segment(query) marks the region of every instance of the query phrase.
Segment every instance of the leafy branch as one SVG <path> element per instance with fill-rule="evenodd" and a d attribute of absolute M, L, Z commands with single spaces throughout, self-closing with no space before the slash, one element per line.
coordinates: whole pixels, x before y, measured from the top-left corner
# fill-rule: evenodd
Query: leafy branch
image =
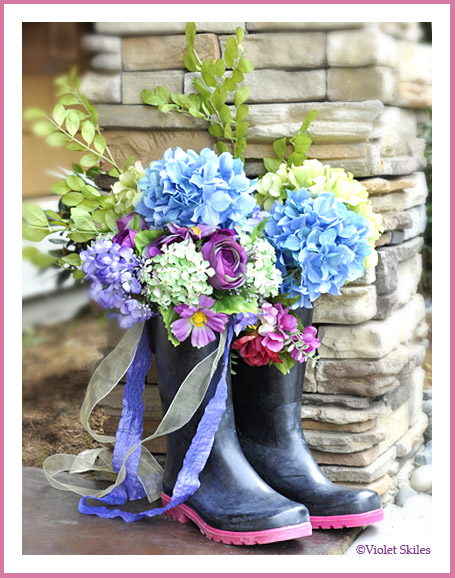
<path fill-rule="evenodd" d="M 270 172 L 276 172 L 282 163 L 285 163 L 289 166 L 301 166 L 307 157 L 306 153 L 312 144 L 312 140 L 307 131 L 312 121 L 318 116 L 318 110 L 313 110 L 306 115 L 302 124 L 298 132 L 292 137 L 283 137 L 278 139 L 273 142 L 273 149 L 278 158 L 268 157 L 263 159 L 266 170 Z M 293 146 L 293 151 L 286 159 L 286 152 L 289 144 Z"/>
<path fill-rule="evenodd" d="M 248 128 L 247 118 L 249 107 L 245 103 L 249 95 L 249 87 L 239 86 L 247 74 L 254 69 L 252 63 L 243 55 L 244 51 L 241 43 L 244 36 L 244 28 L 238 27 L 234 36 L 228 38 L 224 56 L 214 61 L 210 59 L 203 61 L 195 49 L 196 29 L 195 23 L 187 23 L 185 34 L 188 47 L 183 59 L 184 66 L 191 72 L 197 72 L 201 75 L 194 79 L 192 84 L 196 91 L 188 95 L 171 93 L 164 87 L 158 86 L 155 90 L 145 89 L 140 92 L 144 103 L 156 107 L 163 112 L 174 111 L 209 121 L 209 133 L 217 139 L 216 146 L 219 153 L 228 151 L 244 160 L 243 156 L 246 146 L 246 135 Z M 228 96 L 233 94 L 234 107 L 227 106 Z"/>

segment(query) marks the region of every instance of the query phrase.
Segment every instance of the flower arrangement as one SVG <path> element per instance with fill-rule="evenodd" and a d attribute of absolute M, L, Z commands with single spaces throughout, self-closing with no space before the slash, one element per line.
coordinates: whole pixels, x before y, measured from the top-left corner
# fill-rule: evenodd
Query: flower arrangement
<path fill-rule="evenodd" d="M 342 285 L 361 276 L 377 259 L 374 246 L 382 228 L 379 217 L 374 213 L 365 188 L 342 169 L 333 169 L 314 160 L 306 160 L 305 153 L 312 141 L 306 131 L 317 112 L 311 111 L 294 138 L 280 138 L 272 144 L 278 159 L 264 159 L 268 172 L 257 180 L 246 177 L 242 155 L 245 145 L 248 87 L 238 85 L 253 67 L 242 54 L 240 30 L 230 42 L 223 61 L 203 65 L 194 50 L 194 28 L 189 26 L 186 66 L 202 75 L 192 83 L 198 92 L 189 96 L 170 94 L 162 87 L 143 92 L 143 101 L 162 110 L 211 118 L 210 132 L 217 138 L 218 154 L 207 147 L 199 152 L 172 147 L 145 168 L 132 157 L 121 167 L 113 157 L 99 127 L 97 112 L 81 92 L 74 72 L 58 81 L 60 100 L 50 117 L 40 110 L 29 111 L 28 116 L 37 120 L 35 132 L 44 136 L 51 145 L 84 152 L 80 162 L 52 190 L 61 196 L 59 212 L 45 211 L 30 202 L 24 205 L 23 237 L 36 242 L 48 236 L 57 247 L 45 256 L 29 246 L 24 254 L 38 265 L 60 267 L 66 275 L 90 282 L 90 296 L 125 328 L 161 314 L 171 342 L 177 346 L 188 338 L 196 349 L 214 341 L 231 323 L 237 337 L 231 348 L 252 366 L 272 364 L 286 374 L 294 363 L 314 359 L 319 342 L 314 327 L 302 327 L 293 309 L 302 306 L 309 308 L 322 293 L 339 294 Z M 225 104 L 228 92 L 233 92 L 234 112 Z M 287 161 L 284 156 L 288 143 L 295 149 Z"/>

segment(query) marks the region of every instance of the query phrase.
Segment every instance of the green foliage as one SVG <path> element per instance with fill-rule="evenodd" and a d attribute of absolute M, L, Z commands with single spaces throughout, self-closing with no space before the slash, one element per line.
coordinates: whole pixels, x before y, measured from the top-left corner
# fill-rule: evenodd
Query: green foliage
<path fill-rule="evenodd" d="M 273 363 L 269 364 L 272 365 L 277 369 L 284 375 L 288 374 L 290 370 L 296 362 L 291 356 L 288 352 L 283 352 L 285 353 L 280 352 L 280 358 L 282 359 L 282 363 Z"/>
<path fill-rule="evenodd" d="M 245 297 L 241 295 L 225 295 L 219 292 L 216 296 L 216 300 L 212 310 L 219 313 L 225 313 L 229 315 L 241 312 L 245 313 L 250 312 L 256 312 L 258 305 L 256 299 L 252 299 L 248 302 Z"/>
<path fill-rule="evenodd" d="M 281 164 L 286 162 L 288 166 L 301 166 L 306 159 L 306 154 L 312 143 L 310 135 L 306 132 L 312 122 L 318 114 L 318 111 L 313 110 L 306 115 L 302 124 L 298 132 L 292 137 L 283 137 L 278 139 L 273 142 L 273 148 L 277 158 L 269 157 L 264 158 L 264 165 L 267 171 L 275 173 Z M 286 155 L 289 144 L 293 146 L 293 152 L 288 156 Z"/>
<path fill-rule="evenodd" d="M 178 319 L 178 315 L 175 311 L 172 306 L 168 308 L 160 308 L 161 316 L 162 314 L 163 321 L 168 333 L 168 337 L 170 342 L 175 346 L 181 345 L 180 343 L 176 338 L 172 332 L 171 327 L 171 323 Z"/>
<path fill-rule="evenodd" d="M 239 85 L 247 74 L 253 70 L 253 65 L 243 54 L 243 48 L 241 44 L 244 34 L 243 28 L 237 28 L 235 36 L 228 37 L 224 57 L 214 61 L 209 59 L 202 61 L 195 48 L 196 24 L 189 22 L 186 27 L 187 51 L 183 58 L 183 63 L 190 72 L 199 72 L 199 76 L 192 81 L 196 92 L 189 95 L 170 93 L 164 87 L 158 86 L 155 90 L 145 89 L 140 92 L 144 103 L 156 107 L 163 112 L 175 111 L 206 120 L 209 124 L 209 133 L 217 140 L 216 147 L 219 153 L 229 151 L 236 157 L 242 158 L 247 144 L 245 136 L 249 125 L 245 120 L 248 113 L 248 107 L 245 103 L 249 95 L 249 87 Z M 233 97 L 234 104 L 232 108 L 226 104 L 229 96 Z"/>
<path fill-rule="evenodd" d="M 151 230 L 145 230 L 140 232 L 135 236 L 135 240 L 136 250 L 139 255 L 141 255 L 144 249 L 147 245 L 165 234 L 164 230 L 159 230 L 153 229 Z"/>

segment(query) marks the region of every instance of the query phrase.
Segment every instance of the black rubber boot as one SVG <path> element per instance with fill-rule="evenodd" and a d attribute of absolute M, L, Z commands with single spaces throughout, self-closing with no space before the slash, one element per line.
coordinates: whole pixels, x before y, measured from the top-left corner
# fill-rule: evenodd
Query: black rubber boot
<path fill-rule="evenodd" d="M 326 478 L 313 457 L 306 443 L 301 426 L 301 410 L 302 390 L 306 364 L 296 363 L 288 374 L 284 375 L 274 367 L 250 367 L 240 357 L 233 378 L 233 395 L 237 428 L 241 446 L 247 459 L 263 479 L 277 491 L 291 500 L 302 503 L 308 508 L 313 528 L 336 528 L 361 526 L 384 519 L 380 501 L 376 492 L 368 490 L 352 490 L 336 485 Z M 295 311 L 305 326 L 311 325 L 312 310 L 302 308 Z"/>
<path fill-rule="evenodd" d="M 228 390 L 227 408 L 221 420 L 209 458 L 199 477 L 201 484 L 199 488 L 184 504 L 169 511 L 170 516 L 182 522 L 193 520 L 207 537 L 223 543 L 243 545 L 263 544 L 311 535 L 311 526 L 307 509 L 300 504 L 293 502 L 277 493 L 263 481 L 247 461 L 239 445 L 234 419 L 229 370 L 227 376 Z M 156 357 L 158 379 L 163 411 L 167 410 L 180 385 L 192 368 L 217 347 L 217 342 L 200 349 L 193 348 L 188 340 L 176 347 L 169 342 L 166 329 L 159 317 L 148 322 Z M 189 423 L 179 430 L 167 436 L 167 456 L 163 484 L 163 503 L 168 503 L 188 448 L 193 438 L 205 407 L 213 394 L 222 370 L 220 362 L 203 403 Z"/>

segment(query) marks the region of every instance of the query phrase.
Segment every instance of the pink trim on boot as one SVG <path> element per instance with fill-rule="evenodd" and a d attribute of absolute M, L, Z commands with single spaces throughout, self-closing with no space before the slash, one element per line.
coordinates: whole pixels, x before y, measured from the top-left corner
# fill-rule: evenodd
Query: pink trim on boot
<path fill-rule="evenodd" d="M 278 528 L 257 531 L 239 532 L 228 531 L 214 528 L 205 523 L 196 512 L 186 505 L 182 504 L 171 509 L 166 514 L 167 516 L 182 523 L 185 523 L 191 520 L 198 526 L 202 534 L 208 538 L 225 544 L 242 545 L 252 545 L 273 543 L 308 536 L 312 533 L 311 523 L 309 522 Z M 172 498 L 163 493 L 161 495 L 163 505 L 167 505 Z"/>
<path fill-rule="evenodd" d="M 337 529 L 364 526 L 384 520 L 384 514 L 382 508 L 371 511 L 357 514 L 350 514 L 330 516 L 310 516 L 311 525 L 313 529 Z"/>

